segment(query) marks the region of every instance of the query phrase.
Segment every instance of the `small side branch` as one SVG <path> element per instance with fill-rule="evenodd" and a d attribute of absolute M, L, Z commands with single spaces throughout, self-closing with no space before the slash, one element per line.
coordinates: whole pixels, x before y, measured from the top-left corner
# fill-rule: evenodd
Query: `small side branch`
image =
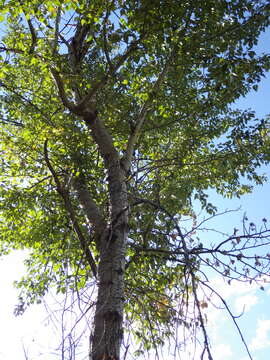
<path fill-rule="evenodd" d="M 53 49 L 53 53 L 56 54 L 58 45 L 59 31 L 59 26 L 61 19 L 61 7 L 60 5 L 57 9 L 57 14 L 55 22 L 55 33 Z"/>
<path fill-rule="evenodd" d="M 0 46 L 0 52 L 12 53 L 21 54 L 25 54 L 25 51 L 17 48 L 6 47 L 3 43 Z"/>
<path fill-rule="evenodd" d="M 19 1 L 20 4 L 22 8 L 22 10 L 26 18 L 26 23 L 27 21 L 28 26 L 31 36 L 31 45 L 29 50 L 29 54 L 33 54 L 37 43 L 37 38 L 36 31 L 32 23 L 31 19 L 27 18 L 27 17 L 24 10 L 23 9 L 23 1 Z"/>
<path fill-rule="evenodd" d="M 135 127 L 129 137 L 127 146 L 124 157 L 122 159 L 122 163 L 125 169 L 127 170 L 130 168 L 132 156 L 134 151 L 135 146 L 141 133 L 141 129 L 145 121 L 146 116 L 153 101 L 154 95 L 158 90 L 162 84 L 164 80 L 166 74 L 170 66 L 172 60 L 175 54 L 175 50 L 173 50 L 171 55 L 168 59 L 163 69 L 160 73 L 158 77 L 153 86 L 148 98 L 142 107 L 139 114 L 136 122 Z"/>
<path fill-rule="evenodd" d="M 118 60 L 101 79 L 101 80 L 95 83 L 92 88 L 77 105 L 78 109 L 81 109 L 85 107 L 91 100 L 95 95 L 99 89 L 100 89 L 106 84 L 110 77 L 116 73 L 117 71 L 131 55 L 132 53 L 138 49 L 138 46 L 142 39 L 143 38 L 141 38 L 137 40 L 132 42 L 125 52 Z M 115 58 L 111 61 L 113 65 L 113 61 Z"/>
<path fill-rule="evenodd" d="M 235 326 L 236 327 L 240 337 L 245 347 L 245 348 L 250 360 L 253 360 L 253 358 L 249 350 L 248 346 L 246 342 L 239 326 L 236 320 L 236 316 L 234 316 L 229 307 L 227 303 L 223 297 L 216 291 L 210 286 L 204 282 L 203 285 L 205 286 L 220 299 L 223 304 L 228 312 Z"/>
<path fill-rule="evenodd" d="M 31 20 L 29 20 L 31 19 L 27 20 L 28 26 L 31 34 L 32 42 L 30 47 L 29 54 L 35 53 L 34 52 L 37 42 L 37 37 L 36 32 L 33 25 Z"/>
<path fill-rule="evenodd" d="M 86 23 L 84 24 L 81 23 L 82 19 L 80 18 L 79 18 L 77 23 L 75 35 L 72 37 L 70 45 L 70 51 L 71 49 L 70 55 L 73 63 L 74 69 L 74 70 L 80 65 L 84 58 L 89 48 L 90 44 L 87 40 L 87 36 L 92 32 L 90 25 Z"/>
<path fill-rule="evenodd" d="M 109 16 L 109 12 L 107 9 L 106 15 L 104 20 L 103 29 L 103 37 L 104 51 L 105 55 L 110 71 L 114 72 L 114 68 L 110 58 L 109 50 L 108 49 L 108 45 L 107 32 L 106 25 L 108 21 Z"/>
<path fill-rule="evenodd" d="M 83 251 L 86 257 L 94 276 L 97 277 L 97 267 L 95 261 L 89 248 L 86 240 L 82 232 L 78 222 L 75 215 L 71 202 L 69 198 L 68 192 L 62 185 L 49 159 L 47 146 L 48 144 L 48 139 L 46 139 L 44 145 L 44 156 L 46 164 L 54 179 L 58 193 L 62 198 L 64 202 L 66 210 L 70 217 L 74 230 L 78 237 Z"/>
<path fill-rule="evenodd" d="M 199 300 L 197 295 L 196 282 L 195 276 L 193 271 L 191 271 L 191 276 L 192 290 L 194 297 L 196 306 L 198 311 L 199 317 L 199 321 L 202 329 L 204 340 L 204 348 L 201 357 L 201 359 L 203 359 L 205 350 L 207 351 L 208 357 L 209 360 L 213 360 L 213 358 L 210 349 L 207 333 L 207 331 L 205 327 L 205 323 L 202 314 Z"/>

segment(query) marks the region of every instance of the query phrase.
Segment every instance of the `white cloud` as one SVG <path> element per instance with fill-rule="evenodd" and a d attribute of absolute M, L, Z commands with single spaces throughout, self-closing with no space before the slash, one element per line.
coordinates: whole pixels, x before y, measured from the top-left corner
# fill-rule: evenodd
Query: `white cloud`
<path fill-rule="evenodd" d="M 268 285 L 265 278 L 258 279 L 256 284 L 255 280 L 250 284 L 249 282 L 243 281 L 232 280 L 230 284 L 230 285 L 221 277 L 217 277 L 212 279 L 211 280 L 211 287 L 215 289 L 225 300 L 230 298 L 234 296 L 238 296 L 246 294 L 257 291 L 260 287 L 261 286 L 268 287 Z M 269 291 L 269 295 L 270 293 L 270 288 L 266 290 Z"/>
<path fill-rule="evenodd" d="M 255 283 L 250 284 L 248 283 L 237 281 L 232 281 L 230 285 L 225 281 L 221 278 L 215 278 L 211 279 L 210 286 L 221 296 L 232 311 L 236 315 L 240 315 L 245 309 L 245 312 L 249 311 L 252 306 L 256 305 L 259 301 L 259 297 L 256 291 L 258 289 L 259 285 Z M 226 319 L 228 314 L 221 299 L 219 298 L 208 289 L 205 290 L 198 294 L 200 298 L 205 300 L 208 304 L 207 308 L 203 309 L 207 316 L 209 323 L 211 323 L 211 328 L 218 320 L 218 325 Z"/>
<path fill-rule="evenodd" d="M 252 339 L 251 344 L 250 346 L 251 350 L 257 350 L 266 348 L 270 346 L 270 320 L 267 320 L 259 319 L 257 322 L 256 334 L 254 338 Z"/>
<path fill-rule="evenodd" d="M 260 299 L 256 296 L 252 294 L 248 294 L 239 297 L 235 300 L 235 304 L 234 304 L 236 312 L 239 314 L 243 312 L 248 312 L 251 308 L 252 306 L 257 304 L 259 300 Z"/>
<path fill-rule="evenodd" d="M 230 345 L 226 344 L 219 344 L 215 346 L 213 350 L 214 359 L 217 360 L 221 360 L 228 359 L 233 353 Z"/>

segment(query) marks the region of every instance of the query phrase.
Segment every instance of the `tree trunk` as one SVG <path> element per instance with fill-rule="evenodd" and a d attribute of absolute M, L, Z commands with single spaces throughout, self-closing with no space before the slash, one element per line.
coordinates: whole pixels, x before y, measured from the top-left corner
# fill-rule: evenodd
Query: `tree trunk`
<path fill-rule="evenodd" d="M 100 255 L 100 260 L 98 270 L 98 295 L 94 323 L 94 333 L 92 339 L 92 347 L 90 357 L 91 360 L 120 360 L 120 348 L 123 335 L 122 325 L 123 321 L 124 295 L 124 280 L 125 260 L 127 233 L 127 205 L 126 186 L 123 181 L 121 188 L 123 190 L 119 193 L 117 205 L 118 211 L 112 211 L 112 223 L 101 242 Z"/>
<path fill-rule="evenodd" d="M 110 205 L 110 222 L 98 242 L 98 246 L 100 258 L 98 269 L 98 294 L 94 320 L 94 331 L 91 340 L 91 345 L 90 360 L 120 360 L 120 350 L 123 333 L 122 325 L 123 321 L 124 297 L 124 278 L 126 247 L 128 228 L 128 204 L 126 182 L 126 170 L 122 167 L 119 154 L 114 147 L 112 140 L 101 121 L 97 118 L 94 122 L 88 122 L 90 128 L 94 139 L 98 145 L 107 170 Z"/>
<path fill-rule="evenodd" d="M 94 332 L 92 340 L 92 347 L 90 357 L 91 360 L 120 360 L 120 349 L 123 333 L 122 326 L 123 318 L 124 296 L 124 276 L 125 246 L 127 234 L 123 227 L 115 239 L 113 234 L 101 251 L 98 275 L 99 279 L 98 295 L 94 323 Z"/>

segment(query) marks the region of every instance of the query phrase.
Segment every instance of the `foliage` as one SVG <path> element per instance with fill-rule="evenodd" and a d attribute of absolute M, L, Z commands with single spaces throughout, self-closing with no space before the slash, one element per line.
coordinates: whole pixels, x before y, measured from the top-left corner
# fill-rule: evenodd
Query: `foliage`
<path fill-rule="evenodd" d="M 195 293 L 199 282 L 199 269 L 202 262 L 214 267 L 219 262 L 221 276 L 253 278 L 267 270 L 268 256 L 262 256 L 253 267 L 243 251 L 267 243 L 267 229 L 230 236 L 211 248 L 195 235 L 197 228 L 194 201 L 199 200 L 203 209 L 213 217 L 217 206 L 208 202 L 207 190 L 211 188 L 226 197 L 240 196 L 252 190 L 252 184 L 260 184 L 266 179 L 257 172 L 260 166 L 269 162 L 269 125 L 267 119 L 259 120 L 251 110 L 237 111 L 231 106 L 240 97 L 257 88 L 260 80 L 269 69 L 270 59 L 268 54 L 257 55 L 253 49 L 261 32 L 269 26 L 269 2 L 264 0 L 210 1 L 104 1 L 15 1 L 1 2 L 2 26 L 0 82 L 1 86 L 1 230 L 1 252 L 6 253 L 14 249 L 29 249 L 28 276 L 17 283 L 22 292 L 20 309 L 41 299 L 51 286 L 61 293 L 73 289 L 79 291 L 92 281 L 96 265 L 102 257 L 102 248 L 99 243 L 102 228 L 112 228 L 123 212 L 127 212 L 126 204 L 115 217 L 110 157 L 117 153 L 122 170 L 127 193 L 129 234 L 125 246 L 125 325 L 130 325 L 140 341 L 140 349 L 149 349 L 163 343 L 166 337 L 171 337 L 176 322 L 189 326 L 199 323 L 205 329 L 200 312 L 188 323 L 183 311 L 191 293 Z M 241 271 L 232 265 L 232 261 L 244 262 L 249 270 Z M 184 225 L 187 218 L 193 219 L 191 227 L 186 231 Z M 86 208 L 87 198 L 93 206 L 91 215 Z M 264 271 L 255 270 L 264 263 Z M 206 336 L 205 345 L 211 357 Z"/>

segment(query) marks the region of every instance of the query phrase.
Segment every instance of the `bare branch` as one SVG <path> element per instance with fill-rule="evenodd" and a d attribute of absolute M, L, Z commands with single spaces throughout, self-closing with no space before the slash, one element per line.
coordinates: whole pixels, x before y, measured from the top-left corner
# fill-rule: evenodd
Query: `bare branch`
<path fill-rule="evenodd" d="M 200 303 L 198 299 L 196 284 L 197 282 L 192 268 L 191 271 L 191 277 L 192 289 L 195 301 L 196 306 L 199 314 L 199 319 L 203 334 L 204 338 L 204 348 L 202 354 L 201 359 L 203 359 L 204 351 L 206 350 L 208 355 L 208 359 L 210 360 L 214 360 L 213 359 L 210 349 L 207 332 L 206 329 L 204 320 L 202 315 Z"/>
<path fill-rule="evenodd" d="M 224 305 L 231 318 L 233 322 L 236 327 L 240 337 L 246 349 L 246 351 L 250 359 L 251 360 L 253 360 L 253 358 L 250 352 L 247 344 L 245 340 L 241 330 L 236 320 L 237 317 L 233 315 L 233 314 L 224 298 L 216 291 L 209 285 L 204 282 L 201 284 L 206 287 L 219 298 Z"/>

